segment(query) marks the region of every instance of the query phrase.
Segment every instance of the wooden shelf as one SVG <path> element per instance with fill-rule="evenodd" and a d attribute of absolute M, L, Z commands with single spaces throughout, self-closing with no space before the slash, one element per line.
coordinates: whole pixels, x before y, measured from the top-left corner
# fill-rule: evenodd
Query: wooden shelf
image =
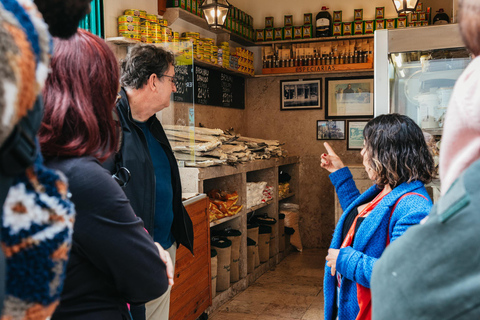
<path fill-rule="evenodd" d="M 443 133 L 443 128 L 422 128 L 422 131 L 424 131 L 433 135 L 442 135 Z"/>
<path fill-rule="evenodd" d="M 247 209 L 247 214 L 253 212 L 269 205 L 273 203 L 274 202 L 273 198 L 272 200 L 270 200 L 266 202 L 259 205 L 255 206 L 252 207 Z"/>
<path fill-rule="evenodd" d="M 129 39 L 122 37 L 109 37 L 111 38 L 106 38 L 105 41 L 113 44 L 123 46 L 127 46 L 134 45 L 142 42 L 130 39 Z"/>
<path fill-rule="evenodd" d="M 373 71 L 373 61 L 365 63 L 345 64 L 326 65 L 310 66 L 291 67 L 281 68 L 262 68 L 262 75 L 296 74 L 310 74 L 344 72 L 349 72 L 356 71 L 354 72 L 365 71 Z"/>
<path fill-rule="evenodd" d="M 204 61 L 202 60 L 194 59 L 194 64 L 203 67 L 205 67 L 218 70 L 224 73 L 240 76 L 246 78 L 250 78 L 254 76 L 232 69 L 228 68 Z"/>
<path fill-rule="evenodd" d="M 212 227 L 226 222 L 237 218 L 243 215 L 242 213 L 239 213 L 233 216 L 230 216 L 226 217 L 216 220 L 210 222 L 210 227 Z"/>
<path fill-rule="evenodd" d="M 290 193 L 289 193 L 283 196 L 284 197 L 279 197 L 279 201 L 295 196 L 295 194 L 296 193 L 292 192 Z"/>
<path fill-rule="evenodd" d="M 236 34 L 228 30 L 224 29 L 214 30 L 216 29 L 210 29 L 204 18 L 198 16 L 183 9 L 179 8 L 168 8 L 162 18 L 167 20 L 170 26 L 177 20 L 180 20 L 188 22 L 193 24 L 207 31 L 218 34 L 218 43 L 230 40 L 244 46 L 254 46 L 255 43 Z"/>
<path fill-rule="evenodd" d="M 260 46 L 278 44 L 305 43 L 316 42 L 321 42 L 339 40 L 357 39 L 374 38 L 374 34 L 365 34 L 361 35 L 341 36 L 324 37 L 320 38 L 298 39 L 285 40 L 269 41 L 255 42 L 256 46 Z"/>

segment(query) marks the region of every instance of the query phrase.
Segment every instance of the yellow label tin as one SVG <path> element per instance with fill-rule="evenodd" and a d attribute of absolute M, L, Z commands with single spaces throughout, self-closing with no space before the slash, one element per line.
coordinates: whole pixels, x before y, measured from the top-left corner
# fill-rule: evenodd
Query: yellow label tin
<path fill-rule="evenodd" d="M 130 15 L 123 15 L 118 17 L 118 23 L 128 23 L 135 24 L 139 25 L 140 23 L 140 18 L 136 16 Z"/>
<path fill-rule="evenodd" d="M 134 32 L 138 33 L 140 31 L 140 27 L 138 25 L 132 24 L 119 24 L 118 26 L 118 30 L 120 33 L 125 32 Z"/>
<path fill-rule="evenodd" d="M 124 12 L 125 15 L 130 15 L 145 19 L 146 17 L 146 12 L 145 10 L 133 9 L 126 9 Z"/>

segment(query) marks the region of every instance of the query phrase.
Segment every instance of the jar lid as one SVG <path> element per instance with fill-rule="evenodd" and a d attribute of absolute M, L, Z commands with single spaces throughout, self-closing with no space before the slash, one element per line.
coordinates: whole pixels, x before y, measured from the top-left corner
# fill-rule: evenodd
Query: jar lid
<path fill-rule="evenodd" d="M 212 236 L 229 237 L 234 237 L 241 236 L 242 234 L 239 230 L 231 229 L 222 229 L 218 230 L 212 230 L 211 233 Z"/>
<path fill-rule="evenodd" d="M 255 241 L 252 239 L 251 238 L 247 238 L 247 246 L 254 246 L 256 245 L 256 241 Z"/>
<path fill-rule="evenodd" d="M 260 225 L 259 230 L 259 234 L 267 234 L 272 232 L 272 227 L 265 225 Z"/>
<path fill-rule="evenodd" d="M 225 248 L 231 247 L 232 243 L 229 239 L 222 237 L 212 237 L 211 240 L 211 245 L 212 247 Z"/>

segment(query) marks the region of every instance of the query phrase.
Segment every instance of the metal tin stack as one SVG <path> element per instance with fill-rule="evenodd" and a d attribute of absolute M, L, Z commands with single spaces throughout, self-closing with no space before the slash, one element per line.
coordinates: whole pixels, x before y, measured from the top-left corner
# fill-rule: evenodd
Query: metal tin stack
<path fill-rule="evenodd" d="M 230 47 L 228 42 L 221 42 L 220 46 L 218 49 L 218 65 L 228 68 L 230 67 Z"/>
<path fill-rule="evenodd" d="M 119 36 L 126 38 L 135 40 L 140 41 L 140 19 L 138 16 L 128 15 L 123 15 L 119 17 L 118 18 L 118 28 Z"/>

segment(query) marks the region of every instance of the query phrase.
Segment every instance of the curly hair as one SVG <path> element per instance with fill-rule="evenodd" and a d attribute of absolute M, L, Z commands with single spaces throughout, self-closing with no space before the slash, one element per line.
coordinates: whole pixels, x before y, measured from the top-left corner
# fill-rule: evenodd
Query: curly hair
<path fill-rule="evenodd" d="M 122 86 L 127 88 L 140 89 L 145 85 L 152 74 L 156 74 L 158 78 L 161 78 L 168 69 L 170 65 L 174 65 L 175 61 L 173 53 L 172 53 L 154 45 L 137 44 L 137 45 L 133 47 L 127 55 L 125 59 L 121 61 L 121 77 L 120 81 Z"/>
<path fill-rule="evenodd" d="M 364 129 L 365 149 L 368 159 L 369 164 L 376 174 L 376 184 L 381 187 L 388 184 L 393 188 L 405 182 L 409 182 L 417 180 L 427 184 L 432 180 L 434 169 L 434 161 L 420 127 L 410 118 L 406 116 L 398 114 L 381 115 L 369 121 Z"/>

